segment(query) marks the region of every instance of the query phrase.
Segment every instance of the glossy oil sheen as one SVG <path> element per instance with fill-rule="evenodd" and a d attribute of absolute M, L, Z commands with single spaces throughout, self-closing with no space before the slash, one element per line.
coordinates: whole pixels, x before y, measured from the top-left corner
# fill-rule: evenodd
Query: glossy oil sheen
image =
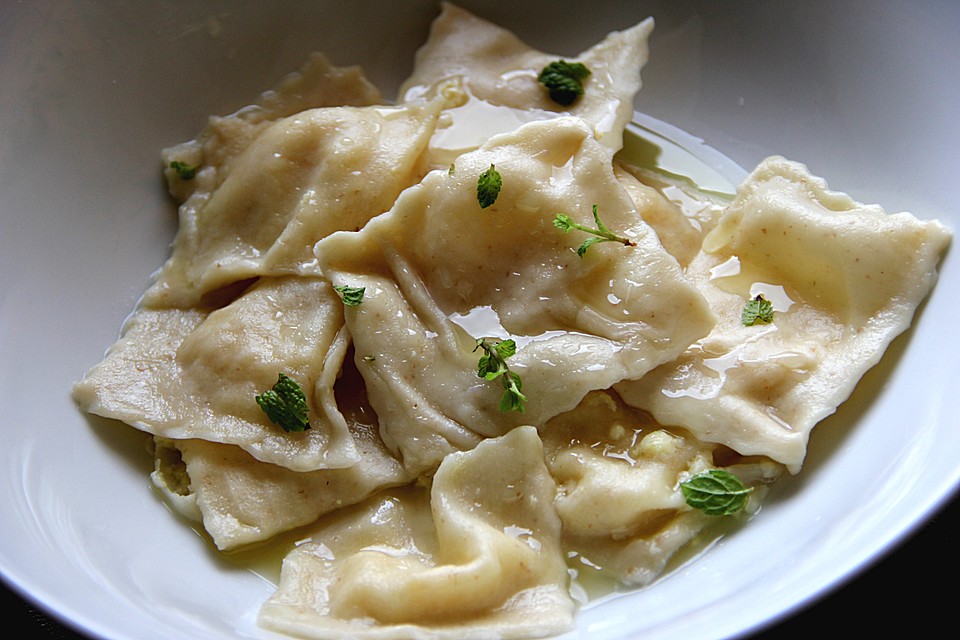
<path fill-rule="evenodd" d="M 388 97 L 399 86 L 436 10 L 435 2 L 350 2 L 272 3 L 220 0 L 207 3 L 3 3 L 0 7 L 0 333 L 0 391 L 3 451 L 0 461 L 0 571 L 8 584 L 92 636 L 121 640 L 258 638 L 254 615 L 273 587 L 255 573 L 210 553 L 207 543 L 154 499 L 141 435 L 118 425 L 81 416 L 69 398 L 69 386 L 100 358 L 153 272 L 166 257 L 176 220 L 159 178 L 159 149 L 192 138 L 210 114 L 229 114 L 302 63 L 313 49 L 329 52 L 337 64 L 361 64 Z M 699 2 L 592 2 L 588 12 L 538 0 L 527 3 L 467 1 L 462 5 L 514 30 L 534 46 L 570 56 L 612 31 L 653 15 L 657 22 L 637 110 L 704 143 L 696 155 L 729 181 L 708 149 L 746 169 L 773 153 L 800 161 L 858 199 L 943 220 L 956 230 L 960 95 L 952 64 L 960 55 L 960 6 L 947 2 L 908 3 L 868 0 L 841 3 Z M 876 559 L 941 504 L 960 483 L 960 434 L 955 426 L 960 390 L 960 348 L 955 327 L 960 271 L 953 254 L 942 265 L 940 282 L 915 323 L 836 415 L 816 429 L 802 476 L 785 481 L 754 520 L 643 592 L 620 595 L 581 611 L 577 638 L 722 639 L 767 623 L 816 597 Z"/>

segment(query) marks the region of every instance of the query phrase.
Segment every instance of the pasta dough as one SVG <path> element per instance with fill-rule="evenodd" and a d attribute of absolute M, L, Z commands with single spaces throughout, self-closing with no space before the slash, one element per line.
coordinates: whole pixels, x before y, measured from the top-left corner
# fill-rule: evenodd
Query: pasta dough
<path fill-rule="evenodd" d="M 260 621 L 266 628 L 314 638 L 370 636 L 380 638 L 540 637 L 569 630 L 575 606 L 566 589 L 567 571 L 560 547 L 560 522 L 551 505 L 555 487 L 544 464 L 541 443 L 534 427 L 520 427 L 499 438 L 484 441 L 470 451 L 446 456 L 434 477 L 427 506 L 420 495 L 407 500 L 385 496 L 315 537 L 318 541 L 301 544 L 285 559 L 279 590 L 261 609 Z"/>
<path fill-rule="evenodd" d="M 613 576 L 622 584 L 643 587 L 659 576 L 675 553 L 688 544 L 709 525 L 710 517 L 686 505 L 679 483 L 724 461 L 723 468 L 739 476 L 747 486 L 755 487 L 747 512 L 753 512 L 761 502 L 767 486 L 777 480 L 783 466 L 764 459 L 747 459 L 731 453 L 724 447 L 701 442 L 683 429 L 665 429 L 652 418 L 627 406 L 610 390 L 590 392 L 575 409 L 551 419 L 542 430 L 546 463 L 559 488 L 555 505 L 563 523 L 563 546 L 572 566 L 582 573 Z"/>
<path fill-rule="evenodd" d="M 311 109 L 271 123 L 232 161 L 230 173 L 178 232 L 171 255 L 145 302 L 153 306 L 189 306 L 197 303 L 203 295 L 235 281 L 265 275 L 316 274 L 312 248 L 315 242 L 336 230 L 361 228 L 370 218 L 390 208 L 399 193 L 419 178 L 418 158 L 426 146 L 443 100 L 404 106 L 334 107 Z M 370 188 L 369 175 L 378 175 L 377 188 Z"/>
<path fill-rule="evenodd" d="M 379 90 L 366 79 L 359 67 L 334 67 L 322 53 L 314 53 L 301 69 L 288 75 L 278 86 L 263 93 L 251 104 L 228 116 L 211 116 L 205 128 L 195 139 L 163 150 L 164 172 L 173 196 L 182 203 L 180 224 L 189 227 L 199 207 L 229 174 L 232 163 L 264 129 L 278 120 L 309 109 L 344 105 L 361 106 L 383 104 L 383 97 Z M 169 165 L 175 160 L 200 169 L 194 180 L 180 180 L 176 169 Z"/>
<path fill-rule="evenodd" d="M 441 166 L 477 146 L 491 135 L 511 130 L 523 123 L 563 115 L 574 115 L 590 125 L 596 138 L 612 153 L 621 148 L 623 131 L 633 114 L 633 98 L 641 87 L 640 72 L 648 59 L 648 38 L 653 29 L 652 18 L 620 32 L 616 32 L 569 61 L 584 63 L 591 72 L 588 91 L 569 107 L 553 103 L 537 80 L 540 70 L 561 56 L 536 50 L 505 29 L 449 3 L 442 3 L 441 13 L 432 23 L 429 38 L 416 54 L 414 71 L 400 88 L 400 100 L 407 101 L 449 87 L 451 79 L 461 82 L 464 95 L 461 104 L 447 110 L 445 126 L 439 128 L 431 143 L 433 153 L 440 158 Z"/>
<path fill-rule="evenodd" d="M 363 304 L 345 314 L 357 353 L 369 359 L 358 363 L 388 446 L 415 472 L 429 471 L 448 453 L 475 445 L 479 438 L 496 436 L 519 424 L 540 425 L 554 415 L 573 408 L 589 390 L 606 388 L 620 380 L 639 377 L 655 366 L 672 359 L 709 330 L 714 321 L 702 297 L 683 277 L 676 261 L 665 252 L 614 175 L 608 155 L 580 119 L 569 117 L 525 124 L 512 133 L 495 136 L 478 150 L 461 156 L 449 171 L 434 171 L 398 199 L 393 209 L 355 233 L 335 233 L 315 246 L 321 270 L 336 285 L 366 288 Z M 524 414 L 498 412 L 499 388 L 477 378 L 476 339 L 489 336 L 463 329 L 477 312 L 496 319 L 494 338 L 514 338 L 520 347 L 511 362 L 522 377 L 528 400 Z M 588 256 L 578 257 L 568 237 L 552 226 L 554 213 L 565 210 L 586 224 L 595 204 L 609 225 L 630 237 L 636 247 L 595 245 Z M 504 186 L 494 206 L 482 211 L 476 197 L 477 176 L 493 164 L 504 178 Z"/>
<path fill-rule="evenodd" d="M 358 502 L 379 490 L 408 483 L 413 479 L 386 450 L 374 427 L 353 424 L 351 430 L 358 455 L 358 462 L 347 468 L 297 472 L 282 466 L 258 461 L 238 447 L 198 439 L 182 440 L 160 440 L 157 445 L 157 468 L 152 477 L 154 484 L 163 491 L 180 513 L 202 524 L 219 550 L 230 550 L 267 540 L 275 535 L 316 521 L 318 517 Z M 188 486 L 178 486 L 180 473 L 186 475 Z"/>
<path fill-rule="evenodd" d="M 862 375 L 877 362 L 890 342 L 910 325 L 915 309 L 930 291 L 936 276 L 936 266 L 951 234 L 937 221 L 920 221 L 908 213 L 888 214 L 877 206 L 859 204 L 843 194 L 829 190 L 824 180 L 812 176 L 802 164 L 770 157 L 750 175 L 703 244 L 703 250 L 688 269 L 719 319 L 712 332 L 675 361 L 642 378 L 617 385 L 617 390 L 628 403 L 648 410 L 663 424 L 684 426 L 702 441 L 725 444 L 745 455 L 765 455 L 788 466 L 794 473 L 800 470 L 811 429 L 847 398 Z M 745 300 L 764 292 L 780 306 L 771 325 L 743 326 L 740 317 Z M 721 268 L 733 259 L 736 265 L 734 276 Z"/>
<path fill-rule="evenodd" d="M 256 458 L 300 471 L 351 466 L 358 460 L 353 441 L 333 395 L 333 385 L 347 350 L 347 339 L 340 331 L 343 320 L 341 301 L 327 281 L 317 278 L 286 277 L 260 280 L 227 306 L 211 311 L 142 308 L 132 316 L 120 341 L 111 349 L 106 358 L 75 386 L 74 395 L 87 411 L 106 417 L 122 420 L 152 434 L 172 439 L 201 439 L 240 446 Z M 275 383 L 281 370 L 312 392 L 306 395 L 313 427 L 301 433 L 287 433 L 269 421 L 252 398 Z"/>
<path fill-rule="evenodd" d="M 271 543 L 291 530 L 300 538 L 284 559 L 276 592 L 261 608 L 258 622 L 268 630 L 306 638 L 526 638 L 561 634 L 574 628 L 583 577 L 593 573 L 631 587 L 649 584 L 717 521 L 684 495 L 688 482 L 706 472 L 725 472 L 742 486 L 744 520 L 756 513 L 771 482 L 802 467 L 810 430 L 841 403 L 912 317 L 931 288 L 950 235 L 942 225 L 855 202 L 797 164 L 775 156 L 758 165 L 730 203 L 704 197 L 693 214 L 671 201 L 663 185 L 618 157 L 646 58 L 652 19 L 614 33 L 573 59 L 590 68 L 583 95 L 567 106 L 552 101 L 536 74 L 559 56 L 535 50 L 505 29 L 445 3 L 395 103 L 390 105 L 357 68 L 336 68 L 318 53 L 298 72 L 233 115 L 212 118 L 197 138 L 163 151 L 162 158 L 181 222 L 170 255 L 112 347 L 72 390 L 81 410 L 128 423 L 148 434 L 155 455 L 154 485 L 178 512 L 201 524 L 218 551 Z M 289 431 L 257 402 L 283 374 L 303 392 L 309 428 Z M 773 319 L 746 327 L 741 312 L 760 295 L 773 305 Z M 510 344 L 494 380 L 484 377 L 481 355 Z M 517 385 L 522 412 L 501 404 L 503 378 Z M 490 202 L 482 202 L 483 175 L 499 176 Z M 181 176 L 176 162 L 197 170 Z"/>

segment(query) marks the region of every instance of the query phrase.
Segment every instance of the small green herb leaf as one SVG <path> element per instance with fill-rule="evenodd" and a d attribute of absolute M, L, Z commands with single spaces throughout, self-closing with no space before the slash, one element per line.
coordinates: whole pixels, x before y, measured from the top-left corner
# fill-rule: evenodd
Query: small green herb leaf
<path fill-rule="evenodd" d="M 497 342 L 484 338 L 476 340 L 474 351 L 481 348 L 483 352 L 478 363 L 478 376 L 487 380 L 501 379 L 504 390 L 499 406 L 500 410 L 504 412 L 511 411 L 523 412 L 526 399 L 522 392 L 522 382 L 520 376 L 509 369 L 505 360 L 516 353 L 516 343 L 510 339 Z"/>
<path fill-rule="evenodd" d="M 746 303 L 742 311 L 741 318 L 742 324 L 746 326 L 752 326 L 758 323 L 772 323 L 774 315 L 772 303 L 764 298 L 763 294 L 758 294 L 757 296 Z"/>
<path fill-rule="evenodd" d="M 519 375 L 511 371 L 507 371 L 503 377 L 505 390 L 501 397 L 499 408 L 501 412 L 516 411 L 522 413 L 524 412 L 524 403 L 526 399 L 522 392 L 522 382 Z"/>
<path fill-rule="evenodd" d="M 502 186 L 502 177 L 492 163 L 489 168 L 480 175 L 477 184 L 477 198 L 481 208 L 486 208 L 494 204 L 498 197 Z"/>
<path fill-rule="evenodd" d="M 365 292 L 365 287 L 352 287 L 343 285 L 341 286 L 334 286 L 334 289 L 340 294 L 344 304 L 348 306 L 357 306 L 362 303 Z"/>
<path fill-rule="evenodd" d="M 591 71 L 581 63 L 571 63 L 564 60 L 557 60 L 549 64 L 542 69 L 538 77 L 538 81 L 545 86 L 549 93 L 550 98 L 555 102 L 563 106 L 569 106 L 580 96 L 584 93 L 583 81 L 591 75 Z"/>
<path fill-rule="evenodd" d="M 608 241 L 603 238 L 597 237 L 592 237 L 587 239 L 578 247 L 577 252 L 577 256 L 583 257 L 585 254 L 588 248 L 594 244 L 600 243 L 606 241 Z"/>
<path fill-rule="evenodd" d="M 554 226 L 566 233 L 575 229 L 591 234 L 596 237 L 589 238 L 583 242 L 577 250 L 577 254 L 581 257 L 585 254 L 588 248 L 594 244 L 611 241 L 619 242 L 627 246 L 635 246 L 635 243 L 625 237 L 616 235 L 607 228 L 600 220 L 597 205 L 593 205 L 592 210 L 597 227 L 593 228 L 588 227 L 575 222 L 572 218 L 564 214 L 558 213 L 555 217 L 553 222 Z"/>
<path fill-rule="evenodd" d="M 169 165 L 170 168 L 176 171 L 180 179 L 185 180 L 190 180 L 195 177 L 198 167 L 190 165 L 181 161 L 172 161 Z"/>
<path fill-rule="evenodd" d="M 746 504 L 748 495 L 753 491 L 753 487 L 746 487 L 736 475 L 721 469 L 710 469 L 694 476 L 680 485 L 682 493 L 688 505 L 701 510 L 708 515 L 719 516 L 733 515 L 743 509 Z"/>
<path fill-rule="evenodd" d="M 568 215 L 558 213 L 555 217 L 553 225 L 565 232 L 568 232 L 576 227 L 576 223 Z"/>
<path fill-rule="evenodd" d="M 309 428 L 308 413 L 308 406 L 303 392 L 297 382 L 284 374 L 280 373 L 276 384 L 270 389 L 255 397 L 258 404 L 270 420 L 288 432 L 302 432 Z"/>

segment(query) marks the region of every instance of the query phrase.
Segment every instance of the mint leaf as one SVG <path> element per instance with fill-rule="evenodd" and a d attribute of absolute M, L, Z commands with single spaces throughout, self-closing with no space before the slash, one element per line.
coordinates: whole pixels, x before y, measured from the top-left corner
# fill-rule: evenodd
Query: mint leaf
<path fill-rule="evenodd" d="M 499 408 L 501 412 L 516 411 L 521 413 L 524 412 L 524 404 L 526 397 L 521 393 L 522 382 L 520 376 L 514 372 L 508 370 L 503 378 L 505 391 L 501 397 Z"/>
<path fill-rule="evenodd" d="M 573 229 L 577 228 L 575 222 L 568 215 L 557 213 L 553 222 L 554 226 L 565 232 L 568 232 Z"/>
<path fill-rule="evenodd" d="M 255 397 L 257 403 L 270 420 L 287 432 L 302 432 L 310 428 L 308 417 L 308 407 L 304 393 L 296 381 L 282 373 L 280 373 L 276 384 L 270 389 Z"/>
<path fill-rule="evenodd" d="M 738 476 L 721 469 L 710 469 L 694 476 L 680 485 L 682 493 L 688 505 L 701 510 L 708 515 L 715 516 L 723 516 L 732 515 L 743 509 L 746 504 L 748 495 L 753 491 L 753 487 L 746 487 Z"/>
<path fill-rule="evenodd" d="M 564 60 L 557 60 L 549 64 L 542 69 L 538 77 L 538 81 L 545 86 L 549 93 L 550 98 L 555 102 L 563 106 L 569 106 L 580 96 L 584 93 L 583 81 L 592 74 L 583 63 L 571 63 Z"/>
<path fill-rule="evenodd" d="M 190 165 L 181 161 L 171 161 L 169 167 L 176 171 L 180 179 L 185 180 L 190 180 L 194 178 L 198 169 L 198 167 Z"/>
<path fill-rule="evenodd" d="M 477 184 L 477 198 L 481 208 L 486 208 L 494 204 L 498 197 L 502 186 L 502 178 L 492 163 L 489 168 L 480 175 Z"/>
<path fill-rule="evenodd" d="M 757 296 L 746 303 L 742 311 L 741 318 L 742 324 L 746 326 L 752 326 L 758 323 L 771 323 L 773 320 L 774 312 L 772 303 L 764 298 L 763 294 L 758 294 Z"/>
<path fill-rule="evenodd" d="M 365 292 L 365 287 L 352 287 L 344 285 L 339 286 L 334 286 L 334 288 L 341 296 L 343 303 L 348 306 L 357 306 L 362 303 Z"/>

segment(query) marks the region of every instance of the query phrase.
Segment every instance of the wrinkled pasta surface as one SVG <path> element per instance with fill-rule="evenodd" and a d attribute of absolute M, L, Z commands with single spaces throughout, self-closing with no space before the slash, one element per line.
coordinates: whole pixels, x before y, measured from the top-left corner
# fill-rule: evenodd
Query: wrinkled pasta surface
<path fill-rule="evenodd" d="M 296 537 L 283 561 L 276 592 L 260 609 L 259 623 L 272 632 L 313 639 L 527 638 L 557 635 L 574 628 L 587 576 L 630 588 L 648 585 L 721 519 L 689 505 L 680 485 L 703 471 L 723 470 L 736 476 L 750 493 L 736 519 L 748 520 L 779 476 L 801 471 L 812 427 L 836 410 L 896 336 L 905 331 L 936 280 L 938 263 L 951 235 L 941 224 L 855 202 L 795 162 L 773 156 L 756 167 L 728 203 L 708 198 L 692 213 L 619 155 L 647 56 L 652 19 L 615 33 L 573 58 L 535 50 L 507 30 L 445 3 L 395 100 L 386 100 L 358 68 L 335 68 L 320 54 L 244 110 L 211 120 L 195 139 L 162 151 L 169 191 L 179 204 L 179 228 L 169 256 L 104 358 L 73 389 L 82 410 L 125 422 L 150 437 L 155 458 L 152 481 L 171 506 L 205 530 L 215 548 L 232 552 Z M 556 104 L 538 81 L 539 70 L 559 59 L 587 66 L 584 94 L 568 105 Z M 283 375 L 301 391 L 306 428 L 293 429 L 262 406 Z M 503 356 L 499 376 L 482 376 L 481 355 L 510 340 L 516 349 Z M 761 298 L 772 304 L 773 318 L 746 326 L 742 309 Z M 500 180 L 492 203 L 480 198 L 482 176 L 495 170 Z M 194 177 L 182 177 L 171 162 L 195 167 Z M 556 224 L 558 213 L 575 228 Z"/>

